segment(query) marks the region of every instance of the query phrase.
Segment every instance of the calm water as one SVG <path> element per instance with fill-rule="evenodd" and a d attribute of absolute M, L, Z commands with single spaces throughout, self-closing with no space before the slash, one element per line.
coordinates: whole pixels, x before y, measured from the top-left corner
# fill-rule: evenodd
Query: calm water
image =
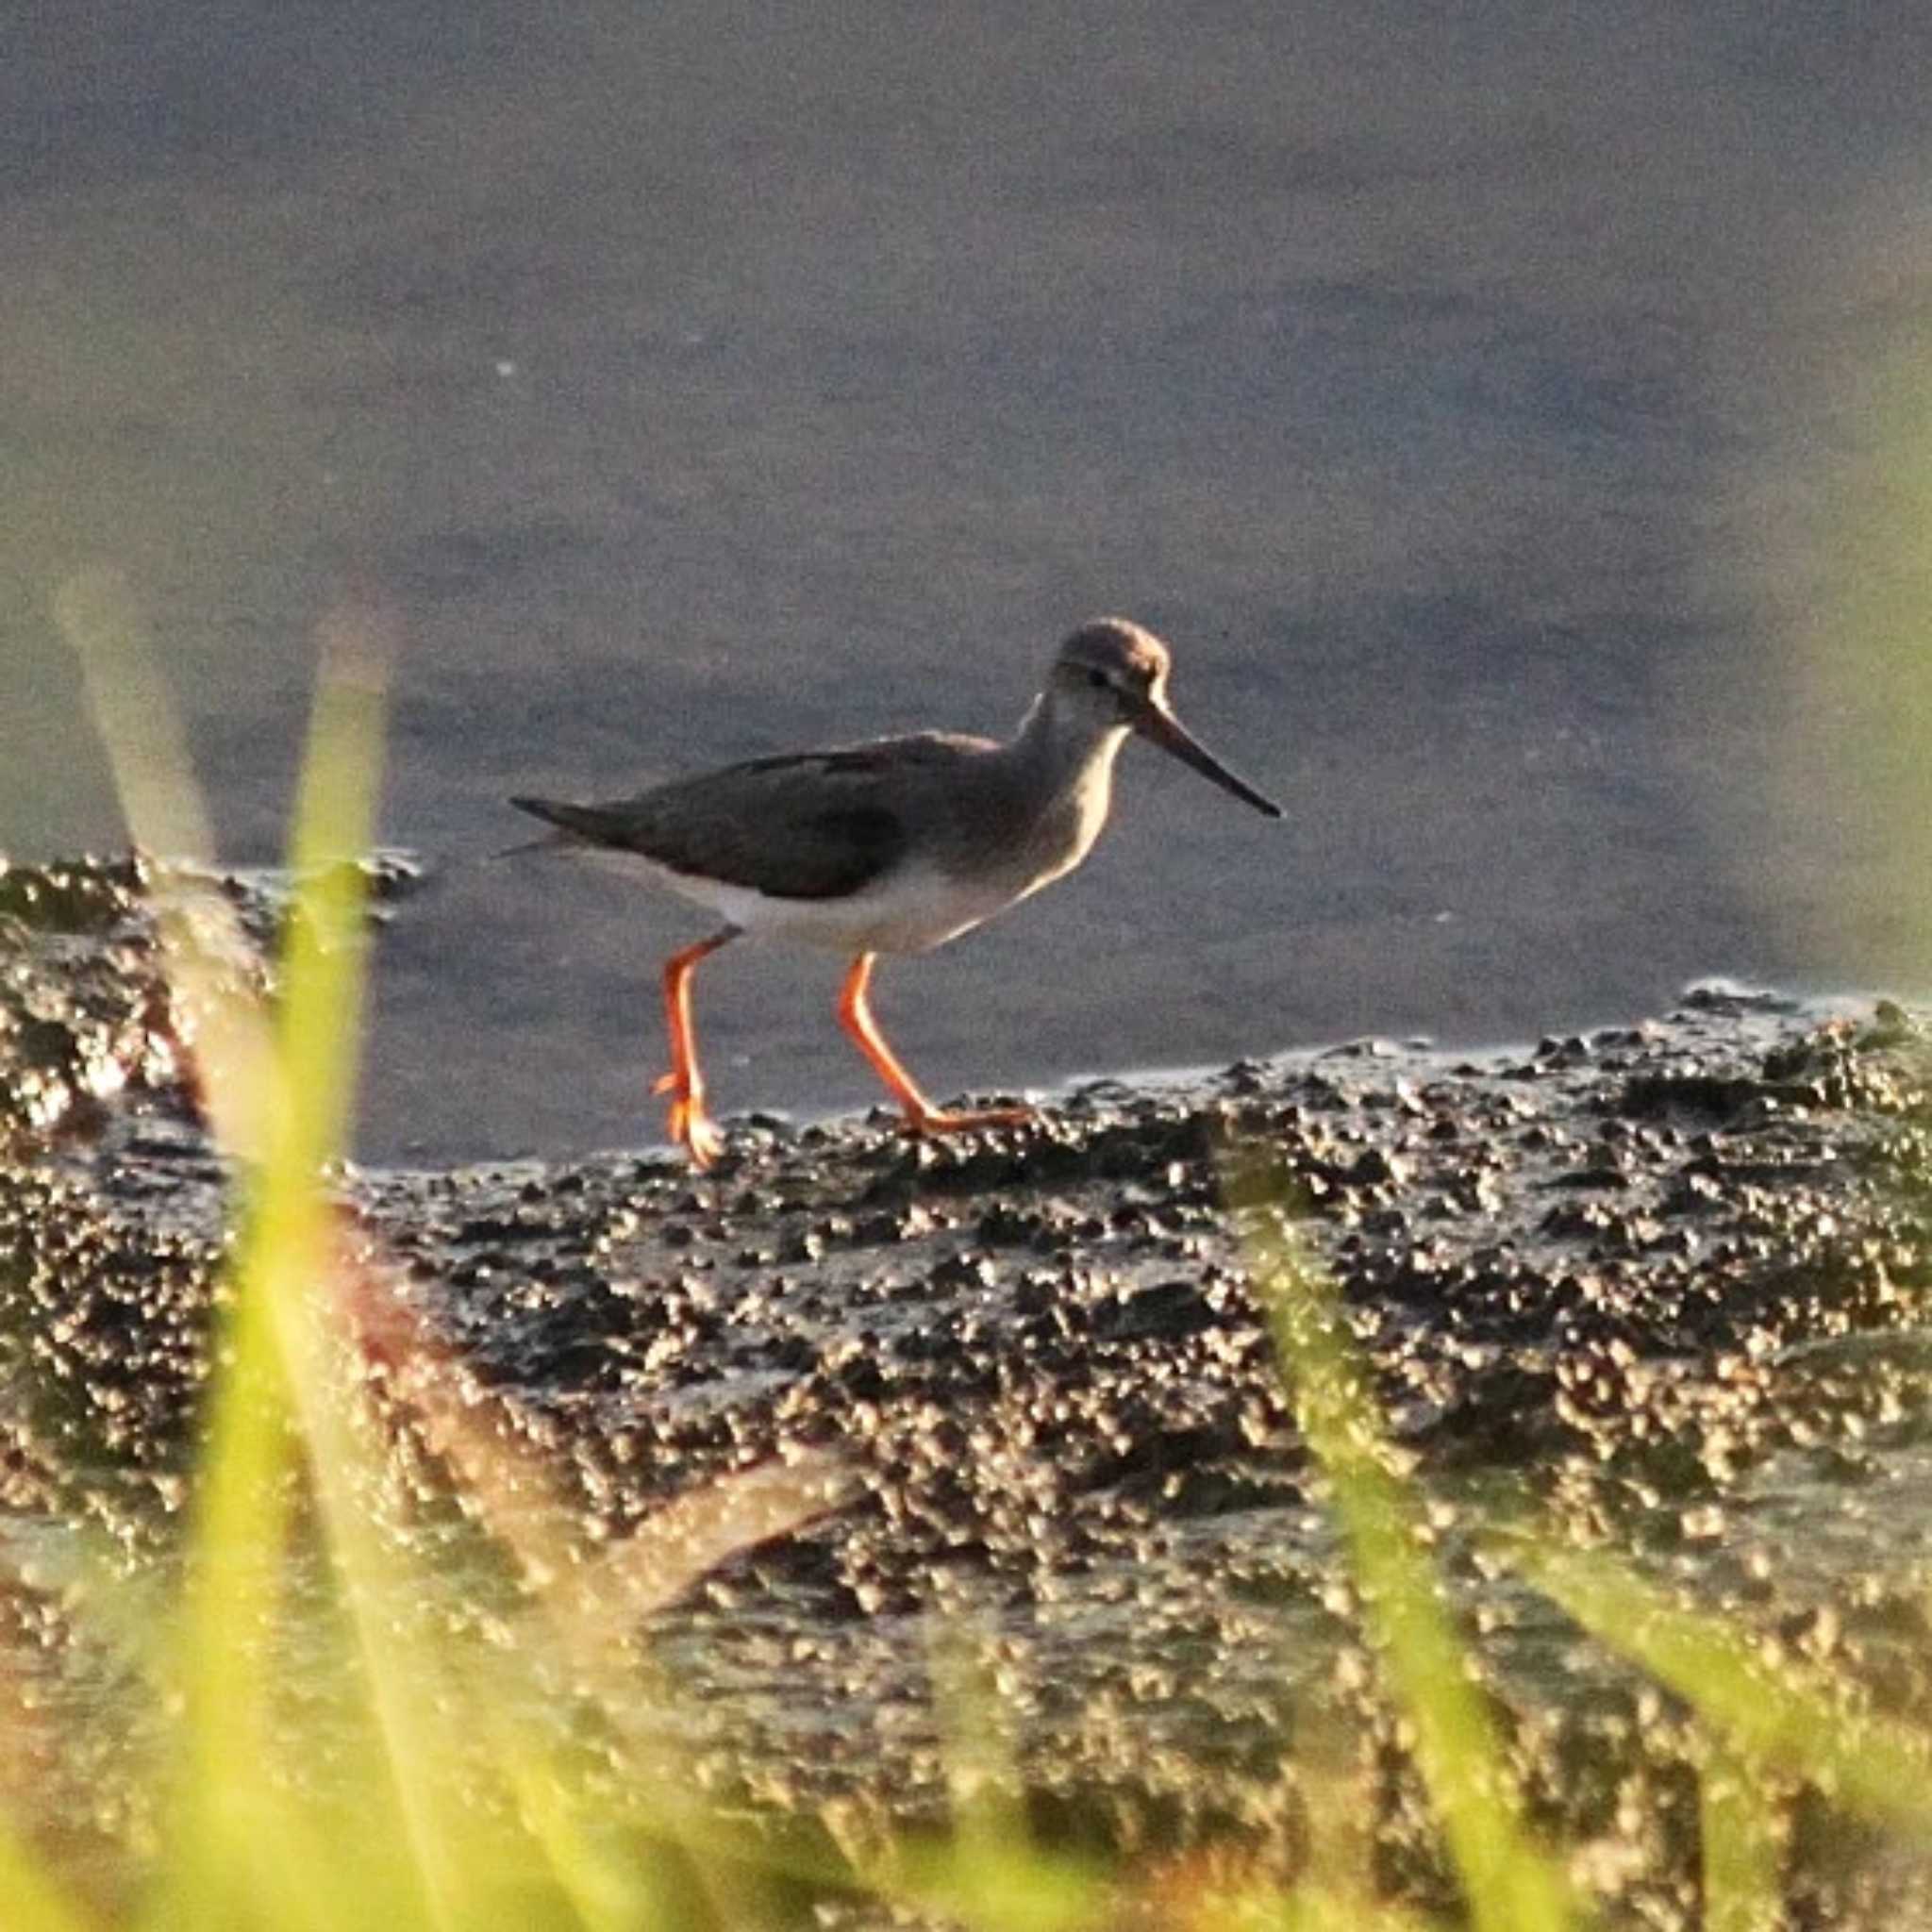
<path fill-rule="evenodd" d="M 230 0 L 195 9 L 44 8 L 0 60 L 1 440 L 0 846 L 34 858 L 119 841 L 120 820 L 46 610 L 67 572 L 104 556 L 128 572 L 182 697 L 229 858 L 275 852 L 320 620 L 347 593 L 387 597 L 402 626 L 384 833 L 437 868 L 385 941 L 363 1144 L 371 1155 L 547 1152 L 657 1137 L 655 961 L 703 921 L 590 872 L 485 858 L 521 835 L 506 791 L 615 791 L 704 762 L 920 724 L 1006 729 L 1060 631 L 1100 608 L 1139 615 L 1175 642 L 1183 715 L 1290 811 L 1273 827 L 1148 751 L 1129 751 L 1117 823 L 1085 874 L 941 956 L 882 970 L 878 1005 L 907 1058 L 935 1091 L 1231 1056 L 1368 1030 L 1475 1040 L 1630 1016 L 1714 970 L 1819 982 L 1912 978 L 1922 933 L 1893 908 L 1894 801 L 1856 791 L 1800 726 L 1840 715 L 1803 650 L 1880 691 L 1841 536 L 1896 419 L 1887 373 L 1924 327 L 1932 255 L 1932 125 L 1922 9 L 1322 6 L 582 7 Z M 834 962 L 742 948 L 708 969 L 700 1011 L 719 1107 L 849 1108 L 875 1091 L 830 1020 Z"/>

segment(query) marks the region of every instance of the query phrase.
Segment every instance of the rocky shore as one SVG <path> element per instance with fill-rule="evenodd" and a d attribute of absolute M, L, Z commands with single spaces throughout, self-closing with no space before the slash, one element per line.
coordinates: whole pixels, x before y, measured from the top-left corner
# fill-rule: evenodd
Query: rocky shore
<path fill-rule="evenodd" d="M 1355 1590 L 1291 1416 L 1252 1273 L 1252 1213 L 1291 1218 L 1337 1285 L 1537 1817 L 1619 1923 L 1694 1924 L 1696 1738 L 1682 1710 L 1484 1555 L 1473 1531 L 1525 1508 L 1574 1540 L 1610 1542 L 1779 1656 L 1826 1662 L 1860 1701 L 1932 1721 L 1925 1592 L 1932 1472 L 1925 1036 L 1915 1017 L 1882 1000 L 1819 1005 L 1710 984 L 1658 1019 L 1473 1058 L 1376 1041 L 1243 1062 L 1205 1078 L 1073 1089 L 1026 1129 L 913 1145 L 885 1122 L 727 1121 L 728 1157 L 702 1176 L 664 1153 L 340 1176 L 344 1208 L 479 1413 L 542 1462 L 578 1539 L 606 1547 L 719 1475 L 808 1449 L 833 1454 L 853 1474 L 841 1507 L 724 1564 L 651 1620 L 649 1647 L 678 1686 L 700 1777 L 724 1803 L 808 1817 L 842 1838 L 943 1813 L 943 1749 L 931 1691 L 935 1611 L 996 1686 L 1031 1818 L 1057 1841 L 1296 1868 L 1320 1776 L 1355 1780 L 1386 1883 L 1426 1899 L 1440 1883 L 1430 1825 L 1362 1643 Z M 12 1522 L 84 1517 L 131 1550 L 166 1548 L 187 1483 L 229 1199 L 170 1026 L 139 864 L 0 871 L 0 1509 Z M 1892 1924 L 1930 1905 L 1924 1882 L 1795 1793 L 1787 1869 L 1794 1913 L 1835 1925 Z M 258 929 L 273 923 L 273 899 L 241 879 L 226 888 Z"/>

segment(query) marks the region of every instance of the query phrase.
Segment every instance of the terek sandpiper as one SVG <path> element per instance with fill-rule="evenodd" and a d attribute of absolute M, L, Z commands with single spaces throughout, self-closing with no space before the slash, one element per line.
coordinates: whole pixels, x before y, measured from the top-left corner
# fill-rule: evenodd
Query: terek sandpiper
<path fill-rule="evenodd" d="M 824 751 L 760 758 L 598 805 L 518 797 L 511 804 L 557 827 L 554 843 L 624 856 L 643 875 L 724 918 L 723 928 L 668 959 L 661 977 L 673 1063 L 656 1088 L 670 1096 L 670 1130 L 700 1169 L 716 1159 L 724 1142 L 707 1111 L 691 1022 L 691 981 L 698 961 L 741 934 L 772 934 L 851 956 L 837 1008 L 841 1023 L 904 1110 L 906 1130 L 920 1134 L 1014 1124 L 1030 1116 L 1028 1108 L 945 1110 L 930 1103 L 887 1045 L 867 1005 L 877 953 L 923 953 L 962 934 L 1074 869 L 1093 846 L 1108 813 L 1114 759 L 1130 733 L 1139 733 L 1271 818 L 1281 808 L 1223 766 L 1176 720 L 1166 695 L 1171 654 L 1154 634 L 1121 618 L 1087 623 L 1060 646 L 1045 683 L 1011 741 L 925 732 Z"/>

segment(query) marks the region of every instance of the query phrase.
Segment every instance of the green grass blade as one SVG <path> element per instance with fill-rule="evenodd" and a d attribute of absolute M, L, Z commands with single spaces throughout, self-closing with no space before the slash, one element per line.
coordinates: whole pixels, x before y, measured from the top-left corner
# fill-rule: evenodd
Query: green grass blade
<path fill-rule="evenodd" d="M 1824 1674 L 1784 1664 L 1774 1670 L 1757 1651 L 1754 1635 L 1716 1617 L 1684 1607 L 1602 1553 L 1556 1547 L 1535 1537 L 1512 1537 L 1495 1545 L 1521 1573 L 1606 1646 L 1634 1661 L 1687 1703 L 1741 1758 L 1772 1765 L 1812 1783 L 1837 1802 L 1869 1820 L 1923 1832 L 1932 1827 L 1932 1740 L 1905 1725 L 1848 1709 Z"/>
<path fill-rule="evenodd" d="M 1339 1297 L 1271 1210 L 1257 1218 L 1253 1253 L 1257 1291 L 1264 1302 L 1304 1439 L 1328 1477 L 1369 1628 L 1396 1700 L 1416 1734 L 1415 1755 L 1477 1932 L 1538 1932 L 1573 1924 L 1573 1903 L 1561 1875 L 1523 1830 L 1518 1793 L 1491 1718 L 1472 1681 L 1465 1655 L 1440 1597 L 1437 1574 L 1420 1538 L 1420 1515 L 1413 1497 L 1388 1471 L 1384 1438 L 1368 1377 L 1346 1330 Z"/>
<path fill-rule="evenodd" d="M 295 810 L 290 860 L 297 884 L 283 956 L 276 1055 L 288 1101 L 272 1122 L 260 1184 L 258 1276 L 250 1276 L 247 1296 L 266 1307 L 358 1645 L 358 1658 L 386 1756 L 396 1820 L 421 1880 L 428 1924 L 452 1928 L 472 1915 L 470 1874 L 477 1868 L 454 1774 L 463 1753 L 449 1723 L 437 1710 L 443 1671 L 423 1630 L 422 1597 L 369 1517 L 367 1505 L 380 1476 L 383 1453 L 329 1343 L 348 1314 L 357 1270 L 336 1211 L 320 1191 L 324 1168 L 339 1155 L 351 1113 L 365 986 L 365 891 L 358 860 L 370 843 L 379 774 L 382 696 L 377 642 L 367 627 L 341 621 L 325 631 L 323 671 Z"/>
<path fill-rule="evenodd" d="M 214 845 L 205 811 L 190 777 L 186 736 L 150 649 L 146 628 L 126 587 L 111 570 L 82 573 L 62 586 L 53 601 L 56 621 L 75 655 L 87 701 L 108 756 L 135 846 L 159 859 L 152 883 L 161 966 L 178 1027 L 191 1042 L 215 1139 L 231 1157 L 258 1158 L 265 1124 L 282 1104 L 269 1030 L 254 1002 L 241 993 L 225 963 L 244 958 L 251 950 L 232 909 L 198 873 L 180 873 L 183 861 L 204 871 L 213 865 Z"/>
<path fill-rule="evenodd" d="M 186 734 L 151 650 L 144 621 L 125 580 L 109 566 L 78 573 L 60 586 L 52 600 L 55 622 L 78 660 L 86 698 L 106 749 L 130 833 L 139 845 L 165 858 L 206 861 L 214 851 L 208 823 L 198 794 L 186 776 L 192 769 Z"/>
<path fill-rule="evenodd" d="M 286 1395 L 268 1307 L 256 1288 L 273 1232 L 265 1181 L 249 1222 L 214 1344 L 222 1368 L 211 1393 L 194 1520 L 189 1585 L 173 1674 L 183 1690 L 184 1716 L 169 1870 L 154 1907 L 161 1923 L 224 1922 L 240 1872 L 273 1846 L 275 1832 L 261 1771 L 266 1746 L 266 1658 L 277 1603 L 291 1449 L 286 1424 Z M 185 740 L 129 598 L 112 575 L 98 574 L 64 587 L 55 612 L 75 648 L 136 841 L 171 858 L 208 859 L 206 819 L 186 775 Z M 205 888 L 177 881 L 164 894 L 159 924 L 164 971 L 182 1004 L 207 1016 L 218 1064 L 207 1069 L 210 1086 L 227 1094 L 268 1063 L 261 1047 L 237 1044 L 260 1026 L 252 1014 L 237 1014 L 206 945 L 226 916 Z M 227 1116 L 235 1123 L 280 1113 L 279 1095 L 251 1095 Z"/>
<path fill-rule="evenodd" d="M 1704 1932 L 1775 1932 L 1785 1922 L 1781 1867 L 1786 1837 L 1780 1807 L 1766 1797 L 1763 1767 L 1720 1747 L 1711 1750 L 1700 1774 L 1699 1802 Z"/>
<path fill-rule="evenodd" d="M 240 1290 L 225 1329 L 225 1366 L 214 1394 L 198 1492 L 176 1674 L 184 1694 L 182 1745 L 169 1860 L 175 1880 L 161 1902 L 162 1923 L 187 1924 L 199 1912 L 212 1924 L 225 1922 L 216 1902 L 253 1890 L 251 1871 L 258 1855 L 273 1859 L 278 1833 L 272 1787 L 263 1781 L 270 1752 L 270 1670 L 280 1600 L 281 1558 L 287 1532 L 287 1478 L 291 1459 L 279 1360 L 266 1309 L 253 1291 Z"/>
<path fill-rule="evenodd" d="M 375 1492 L 380 1457 L 366 1418 L 358 1415 L 312 1311 L 287 1302 L 281 1308 L 279 1326 L 321 1514 L 354 1638 L 355 1662 L 382 1749 L 382 1765 L 391 1802 L 376 1811 L 401 1835 L 422 1886 L 422 1922 L 441 1928 L 482 1922 L 473 1884 L 495 1859 L 476 1857 L 485 1850 L 459 1790 L 468 1752 L 449 1693 L 445 1662 L 429 1630 L 434 1591 L 408 1574 L 407 1559 L 392 1551 L 368 1512 L 368 1498 Z M 320 1264 L 309 1286 L 325 1299 L 349 1264 L 341 1258 Z"/>
<path fill-rule="evenodd" d="M 280 1175 L 311 1215 L 321 1212 L 312 1190 L 323 1166 L 342 1151 L 353 1104 L 366 982 L 366 879 L 359 862 L 372 844 L 380 778 L 384 691 L 380 641 L 373 626 L 343 618 L 325 626 L 322 674 L 295 806 L 290 861 L 298 883 L 281 964 L 280 1063 L 286 1072 L 289 1101 L 279 1119 L 289 1143 L 281 1149 Z"/>

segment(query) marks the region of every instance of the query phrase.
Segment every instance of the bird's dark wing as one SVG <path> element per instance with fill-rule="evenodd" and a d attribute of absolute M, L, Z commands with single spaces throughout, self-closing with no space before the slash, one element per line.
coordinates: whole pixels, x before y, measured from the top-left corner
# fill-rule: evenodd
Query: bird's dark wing
<path fill-rule="evenodd" d="M 985 748 L 981 741 L 931 734 L 830 751 L 755 759 L 607 804 L 573 805 L 522 796 L 510 803 L 587 843 L 639 854 L 673 871 L 725 881 L 775 898 L 827 899 L 857 892 L 901 862 L 909 834 L 903 805 L 907 775 Z"/>

